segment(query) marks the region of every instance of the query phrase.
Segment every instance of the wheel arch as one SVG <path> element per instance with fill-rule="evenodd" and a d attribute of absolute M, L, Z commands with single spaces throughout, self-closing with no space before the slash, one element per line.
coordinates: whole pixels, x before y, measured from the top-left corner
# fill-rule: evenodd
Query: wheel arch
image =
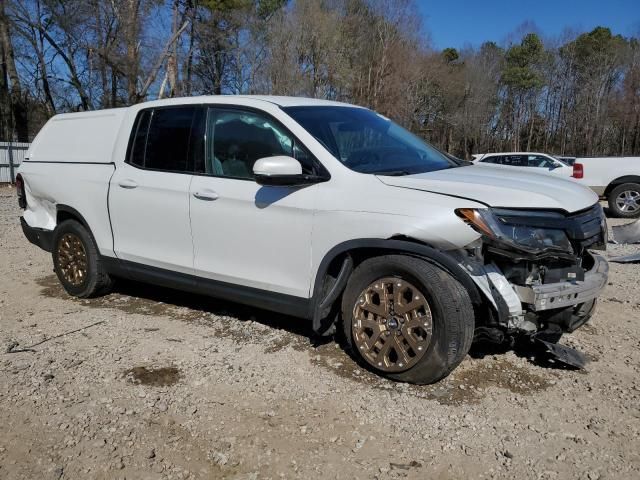
<path fill-rule="evenodd" d="M 636 175 L 628 175 L 619 177 L 611 181 L 605 190 L 604 195 L 606 197 L 608 197 L 612 190 L 621 185 L 627 183 L 633 183 L 640 184 L 640 176 Z"/>
<path fill-rule="evenodd" d="M 89 224 L 84 217 L 79 211 L 72 207 L 68 205 L 64 204 L 56 204 L 56 227 L 66 220 L 75 220 L 79 222 L 82 226 L 86 228 L 93 241 L 97 244 L 95 237 L 91 228 Z"/>
<path fill-rule="evenodd" d="M 412 256 L 426 261 L 435 265 L 451 274 L 467 290 L 473 305 L 481 305 L 484 301 L 474 282 L 466 271 L 450 256 L 418 240 L 408 237 L 393 237 L 388 239 L 370 238 L 354 239 L 346 241 L 335 246 L 326 254 L 320 263 L 315 275 L 313 286 L 311 307 L 312 311 L 310 315 L 313 321 L 312 327 L 315 332 L 321 335 L 327 335 L 332 333 L 336 317 L 336 305 L 340 305 L 340 300 L 348 279 L 354 268 L 367 259 L 383 255 L 395 254 Z"/>
<path fill-rule="evenodd" d="M 80 223 L 91 232 L 91 230 L 87 222 L 83 216 L 77 210 L 70 206 L 63 204 L 56 204 L 56 226 L 66 220 L 72 219 L 77 221 Z"/>

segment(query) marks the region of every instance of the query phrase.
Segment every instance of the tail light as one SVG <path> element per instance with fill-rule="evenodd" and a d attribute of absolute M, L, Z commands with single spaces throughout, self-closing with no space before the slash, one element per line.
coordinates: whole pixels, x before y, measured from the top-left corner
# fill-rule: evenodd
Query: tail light
<path fill-rule="evenodd" d="M 17 192 L 18 202 L 20 208 L 25 209 L 27 208 L 27 201 L 26 197 L 24 181 L 22 175 L 18 173 L 15 183 Z"/>
<path fill-rule="evenodd" d="M 584 169 L 583 164 L 578 163 L 574 163 L 572 177 L 575 178 L 579 179 L 583 178 L 584 174 Z"/>

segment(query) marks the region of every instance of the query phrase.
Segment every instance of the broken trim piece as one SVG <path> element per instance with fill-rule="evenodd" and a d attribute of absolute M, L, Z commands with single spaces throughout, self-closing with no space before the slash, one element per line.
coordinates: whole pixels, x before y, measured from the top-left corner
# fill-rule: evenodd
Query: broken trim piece
<path fill-rule="evenodd" d="M 623 244 L 631 244 L 640 243 L 640 219 L 635 221 L 627 224 L 614 226 L 612 227 L 613 237 L 616 243 Z"/>
<path fill-rule="evenodd" d="M 634 254 L 623 256 L 613 257 L 609 259 L 609 262 L 626 264 L 627 263 L 640 263 L 640 253 L 636 253 L 638 254 Z"/>

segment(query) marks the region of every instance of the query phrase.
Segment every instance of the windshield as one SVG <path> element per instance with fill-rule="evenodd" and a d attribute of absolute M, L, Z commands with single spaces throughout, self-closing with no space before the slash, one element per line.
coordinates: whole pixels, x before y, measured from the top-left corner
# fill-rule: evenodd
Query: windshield
<path fill-rule="evenodd" d="M 370 110 L 354 107 L 313 106 L 315 107 L 288 107 L 282 109 L 320 142 L 339 160 L 347 167 L 357 172 L 363 173 L 387 175 L 407 175 L 435 171 L 459 166 L 436 149 L 388 119 Z"/>

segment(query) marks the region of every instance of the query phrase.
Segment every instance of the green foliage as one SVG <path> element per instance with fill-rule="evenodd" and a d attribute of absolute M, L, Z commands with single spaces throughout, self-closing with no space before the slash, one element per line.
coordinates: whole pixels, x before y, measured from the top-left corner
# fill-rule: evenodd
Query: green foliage
<path fill-rule="evenodd" d="M 450 63 L 454 62 L 459 59 L 459 55 L 458 51 L 454 48 L 445 48 L 442 52 L 442 57 L 445 61 L 446 63 Z"/>
<path fill-rule="evenodd" d="M 533 33 L 525 35 L 520 45 L 512 46 L 506 53 L 506 62 L 503 71 L 502 78 L 502 82 L 508 86 L 518 90 L 525 91 L 542 87 L 544 83 L 536 67 L 543 57 L 544 47 L 539 37 Z"/>
<path fill-rule="evenodd" d="M 560 50 L 561 55 L 572 62 L 579 73 L 586 76 L 592 76 L 599 65 L 614 63 L 620 63 L 622 60 L 620 53 L 624 51 L 628 43 L 621 35 L 613 35 L 609 28 L 599 26 L 590 32 L 582 34 L 573 41 L 566 44 Z"/>
<path fill-rule="evenodd" d="M 201 3 L 202 6 L 213 12 L 224 14 L 232 13 L 236 11 L 247 10 L 252 10 L 261 18 L 267 18 L 288 3 L 288 0 L 203 0 Z"/>
<path fill-rule="evenodd" d="M 479 54 L 484 57 L 491 58 L 495 58 L 504 56 L 504 49 L 500 48 L 494 41 L 488 41 L 490 42 L 485 42 L 481 45 Z"/>

